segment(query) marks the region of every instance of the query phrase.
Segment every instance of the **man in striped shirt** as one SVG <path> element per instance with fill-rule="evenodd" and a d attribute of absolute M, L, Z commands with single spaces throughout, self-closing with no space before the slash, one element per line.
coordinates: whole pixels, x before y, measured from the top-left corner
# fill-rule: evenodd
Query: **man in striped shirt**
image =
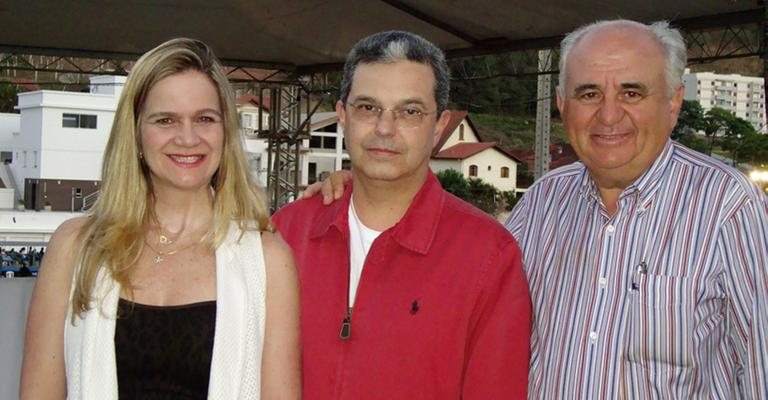
<path fill-rule="evenodd" d="M 669 140 L 684 96 L 681 78 L 687 54 L 681 34 L 664 23 L 646 25 L 624 20 L 598 22 L 570 33 L 562 43 L 557 103 L 571 144 L 581 161 L 553 171 L 535 183 L 516 206 L 506 225 L 522 247 L 534 308 L 529 399 L 678 399 L 701 398 L 724 399 L 768 399 L 768 201 L 740 172 Z"/>

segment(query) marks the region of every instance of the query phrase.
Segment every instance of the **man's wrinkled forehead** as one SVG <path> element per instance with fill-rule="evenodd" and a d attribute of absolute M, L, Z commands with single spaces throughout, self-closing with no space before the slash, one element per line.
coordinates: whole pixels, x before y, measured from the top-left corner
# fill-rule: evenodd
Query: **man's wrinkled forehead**
<path fill-rule="evenodd" d="M 663 48 L 648 31 L 633 25 L 618 25 L 616 26 L 607 26 L 588 33 L 575 44 L 568 56 L 565 73 L 567 85 L 572 87 L 577 86 L 598 84 L 600 82 L 593 82 L 589 76 L 622 70 L 635 70 L 639 72 L 637 63 L 629 62 L 630 59 L 640 57 L 649 62 L 643 64 L 643 69 L 652 68 L 658 64 L 651 61 L 661 60 L 658 73 L 663 74 L 664 58 Z M 626 85 L 639 84 L 633 76 L 615 84 Z"/>

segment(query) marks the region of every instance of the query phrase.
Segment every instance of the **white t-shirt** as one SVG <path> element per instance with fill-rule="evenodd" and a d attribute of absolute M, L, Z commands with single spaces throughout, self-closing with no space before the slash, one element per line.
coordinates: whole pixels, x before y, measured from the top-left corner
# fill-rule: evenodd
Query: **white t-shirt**
<path fill-rule="evenodd" d="M 354 208 L 353 202 L 351 199 L 348 211 L 348 221 L 350 236 L 350 271 L 349 294 L 349 307 L 353 306 L 357 288 L 360 280 L 365 259 L 374 241 L 382 232 L 367 228 L 359 219 Z"/>

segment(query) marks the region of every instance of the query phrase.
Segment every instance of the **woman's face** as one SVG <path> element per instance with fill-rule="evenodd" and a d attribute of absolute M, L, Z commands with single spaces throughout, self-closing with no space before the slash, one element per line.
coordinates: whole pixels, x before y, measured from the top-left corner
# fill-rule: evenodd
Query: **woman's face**
<path fill-rule="evenodd" d="M 154 191 L 193 191 L 208 190 L 212 177 L 218 168 L 222 154 L 224 138 L 224 129 L 223 116 L 216 86 L 208 76 L 196 70 L 187 70 L 166 77 L 157 82 L 150 90 L 141 111 L 140 126 L 141 146 L 144 159 L 149 169 Z"/>

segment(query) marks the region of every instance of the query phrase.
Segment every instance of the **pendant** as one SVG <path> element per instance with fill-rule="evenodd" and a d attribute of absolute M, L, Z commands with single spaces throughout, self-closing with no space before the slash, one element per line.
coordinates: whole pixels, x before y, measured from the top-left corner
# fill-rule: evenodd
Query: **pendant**
<path fill-rule="evenodd" d="M 163 245 L 169 245 L 173 243 L 174 242 L 169 239 L 165 235 L 161 234 L 159 236 L 159 243 Z"/>
<path fill-rule="evenodd" d="M 158 254 L 153 259 L 155 264 L 158 264 L 163 261 L 163 260 L 162 256 Z"/>

